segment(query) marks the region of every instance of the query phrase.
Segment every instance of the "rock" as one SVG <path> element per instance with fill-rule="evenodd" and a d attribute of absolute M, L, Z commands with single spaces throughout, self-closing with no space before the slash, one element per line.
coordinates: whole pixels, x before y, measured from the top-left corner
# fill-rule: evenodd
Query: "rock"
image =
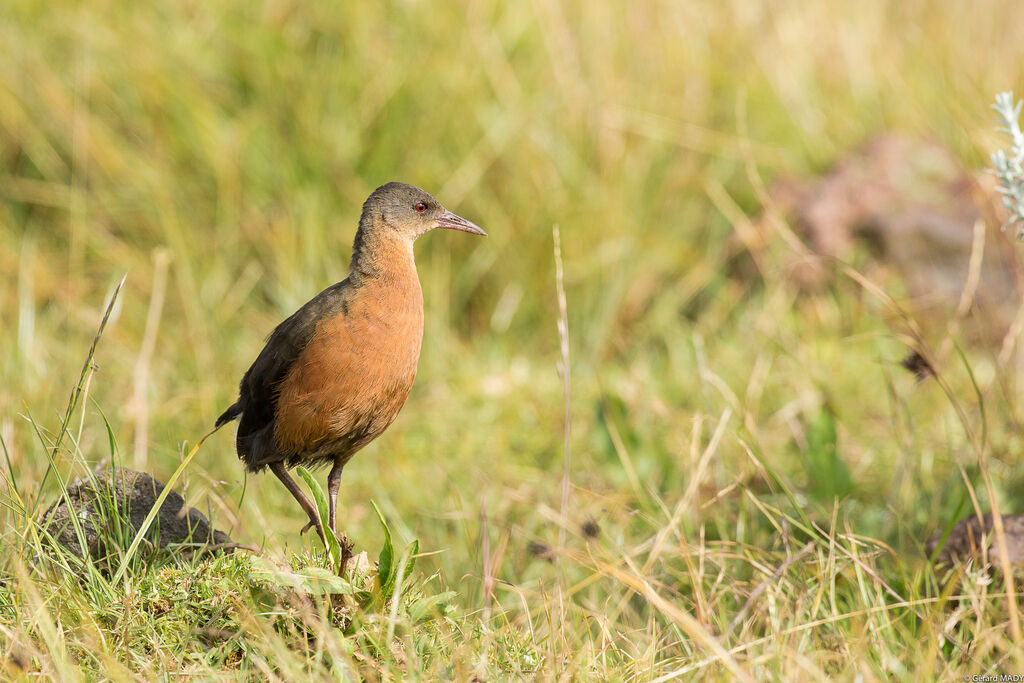
<path fill-rule="evenodd" d="M 111 544 L 126 549 L 165 487 L 147 473 L 121 468 L 110 468 L 93 473 L 94 481 L 88 478 L 80 479 L 68 487 L 68 498 L 60 497 L 41 516 L 40 521 L 57 542 L 79 557 L 84 556 L 69 513 L 68 500 L 74 513 L 80 521 L 89 556 L 98 561 L 115 552 Z M 231 543 L 227 535 L 213 529 L 205 516 L 194 508 L 185 506 L 184 499 L 173 490 L 163 503 L 146 536 L 159 547 L 180 543 Z"/>
<path fill-rule="evenodd" d="M 982 542 L 988 541 L 987 553 L 989 563 L 998 564 L 998 552 L 992 535 L 992 514 L 987 514 L 980 520 L 976 515 L 960 521 L 953 527 L 947 540 L 936 559 L 936 564 L 951 565 L 964 561 L 971 557 L 980 557 Z M 1024 515 L 1005 515 L 1003 519 L 1004 530 L 1010 563 L 1016 567 L 1024 566 Z M 929 557 L 933 554 L 942 536 L 941 532 L 932 537 L 926 545 L 926 552 Z"/>
<path fill-rule="evenodd" d="M 790 275 L 806 287 L 815 287 L 827 281 L 832 257 L 849 260 L 857 243 L 865 245 L 875 266 L 895 270 L 907 285 L 911 301 L 900 301 L 916 312 L 949 317 L 957 308 L 968 273 L 976 223 L 980 218 L 985 224 L 984 254 L 974 301 L 974 314 L 989 323 L 980 333 L 998 341 L 1014 317 L 1020 297 L 1021 266 L 1012 232 L 999 231 L 1005 212 L 1001 209 L 993 178 L 988 174 L 971 175 L 959 162 L 953 153 L 943 146 L 894 133 L 882 133 L 843 159 L 821 178 L 809 182 L 780 182 L 771 193 L 776 203 L 816 254 L 825 258 L 809 263 L 805 260 L 789 265 Z"/>

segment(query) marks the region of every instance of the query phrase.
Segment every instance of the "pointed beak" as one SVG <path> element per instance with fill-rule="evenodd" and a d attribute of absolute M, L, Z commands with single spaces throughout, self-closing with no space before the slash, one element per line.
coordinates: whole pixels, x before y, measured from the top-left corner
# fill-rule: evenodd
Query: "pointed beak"
<path fill-rule="evenodd" d="M 474 234 L 487 237 L 487 233 L 477 225 L 457 215 L 450 211 L 446 210 L 436 220 L 436 227 L 463 231 Z"/>

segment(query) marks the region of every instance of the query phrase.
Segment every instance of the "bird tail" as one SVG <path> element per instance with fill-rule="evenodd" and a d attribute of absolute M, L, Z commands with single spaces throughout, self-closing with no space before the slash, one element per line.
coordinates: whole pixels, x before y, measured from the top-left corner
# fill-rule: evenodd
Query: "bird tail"
<path fill-rule="evenodd" d="M 236 402 L 227 409 L 217 420 L 215 424 L 215 428 L 219 428 L 224 424 L 233 420 L 239 417 L 243 411 L 240 405 L 240 402 Z"/>

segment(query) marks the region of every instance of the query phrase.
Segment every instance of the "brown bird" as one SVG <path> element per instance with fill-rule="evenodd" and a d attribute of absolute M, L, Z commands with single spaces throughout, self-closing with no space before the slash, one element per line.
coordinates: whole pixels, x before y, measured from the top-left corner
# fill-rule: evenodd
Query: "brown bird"
<path fill-rule="evenodd" d="M 314 527 L 326 543 L 326 537 L 315 507 L 287 471 L 300 464 L 309 467 L 332 465 L 328 479 L 330 529 L 336 532 L 336 502 L 343 468 L 356 452 L 382 433 L 396 417 L 410 392 L 416 373 L 423 331 L 423 299 L 413 256 L 413 243 L 420 235 L 436 228 L 447 228 L 487 236 L 481 228 L 444 208 L 429 192 L 407 184 L 392 182 L 377 188 L 364 203 L 347 278 L 321 292 L 275 328 L 265 346 L 240 383 L 239 399 L 217 419 L 216 427 L 240 417 L 236 440 L 237 454 L 252 473 L 269 467 L 303 508 L 311 521 L 301 531 Z"/>

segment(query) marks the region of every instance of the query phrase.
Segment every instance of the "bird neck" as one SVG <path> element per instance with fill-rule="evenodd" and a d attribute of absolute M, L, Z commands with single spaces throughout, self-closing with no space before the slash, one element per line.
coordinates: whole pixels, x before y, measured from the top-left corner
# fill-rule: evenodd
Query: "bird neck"
<path fill-rule="evenodd" d="M 403 280 L 412 277 L 418 281 L 414 259 L 412 241 L 387 226 L 368 226 L 361 222 L 355 238 L 349 276 L 357 282 L 375 280 Z"/>

